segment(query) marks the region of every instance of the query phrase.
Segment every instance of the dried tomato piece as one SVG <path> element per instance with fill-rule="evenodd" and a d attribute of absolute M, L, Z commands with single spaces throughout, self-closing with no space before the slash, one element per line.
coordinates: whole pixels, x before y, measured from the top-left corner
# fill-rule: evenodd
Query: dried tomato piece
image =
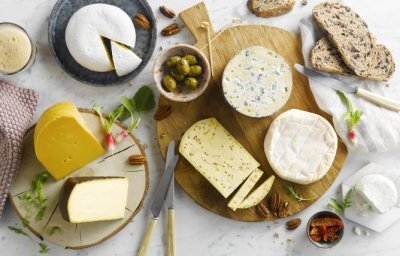
<path fill-rule="evenodd" d="M 311 227 L 319 227 L 323 226 L 327 227 L 336 226 L 342 228 L 343 226 L 343 224 L 341 220 L 333 218 L 318 218 L 311 221 Z"/>
<path fill-rule="evenodd" d="M 321 237 L 316 235 L 310 235 L 310 237 L 313 241 L 318 242 L 320 242 L 321 241 Z"/>

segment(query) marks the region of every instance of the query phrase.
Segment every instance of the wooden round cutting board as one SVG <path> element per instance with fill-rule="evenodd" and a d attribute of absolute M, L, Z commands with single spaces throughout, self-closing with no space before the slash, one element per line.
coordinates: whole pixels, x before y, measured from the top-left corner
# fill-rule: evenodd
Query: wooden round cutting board
<path fill-rule="evenodd" d="M 304 64 L 301 49 L 301 40 L 298 35 L 279 28 L 260 25 L 243 25 L 229 28 L 219 33 L 215 33 L 211 28 L 212 47 L 213 51 L 214 76 L 206 92 L 200 98 L 188 103 L 182 103 L 172 102 L 163 97 L 160 98 L 160 105 L 168 104 L 172 106 L 172 113 L 169 117 L 157 122 L 157 128 L 159 147 L 164 157 L 165 157 L 169 140 L 180 140 L 182 135 L 191 125 L 200 120 L 211 117 L 215 117 L 247 150 L 261 165 L 260 169 L 265 170 L 262 181 L 274 173 L 267 161 L 263 148 L 264 138 L 271 123 L 279 114 L 290 109 L 295 108 L 315 113 L 320 115 L 331 121 L 331 117 L 319 109 L 310 89 L 306 78 L 293 69 L 293 88 L 291 96 L 288 102 L 280 111 L 269 117 L 258 119 L 245 116 L 237 112 L 227 104 L 223 97 L 221 85 L 221 77 L 225 66 L 229 60 L 244 48 L 255 45 L 263 46 L 271 49 L 285 58 L 292 67 L 296 63 Z M 233 211 L 227 207 L 228 200 L 223 197 L 210 183 L 182 157 L 175 171 L 176 180 L 183 190 L 201 206 L 215 213 L 235 220 L 246 221 L 262 221 L 271 220 L 275 218 L 272 214 L 269 218 L 261 218 L 256 212 L 254 208 Z M 297 190 L 305 197 L 318 199 L 331 185 L 341 169 L 347 155 L 347 150 L 344 144 L 340 140 L 334 162 L 326 176 L 319 181 L 308 185 L 296 185 Z M 201 3 L 181 13 L 180 17 L 197 40 L 196 46 L 208 56 L 207 35 L 200 27 L 203 21 L 211 23 L 204 3 Z M 277 178 L 270 193 L 278 192 L 289 204 L 289 216 L 299 212 L 313 203 L 313 201 L 299 202 L 291 198 L 287 192 L 285 180 Z"/>
<path fill-rule="evenodd" d="M 104 155 L 60 180 L 56 181 L 50 176 L 43 186 L 43 195 L 48 198 L 45 203 L 47 208 L 45 212 L 43 220 L 39 221 L 34 219 L 38 209 L 33 210 L 27 226 L 32 232 L 40 238 L 72 249 L 80 249 L 89 247 L 102 242 L 109 238 L 124 228 L 141 209 L 148 190 L 149 182 L 148 168 L 147 164 L 134 166 L 128 164 L 127 160 L 130 155 L 137 154 L 145 155 L 142 145 L 134 135 L 131 134 L 116 146 L 115 150 L 111 152 L 106 152 Z M 77 177 L 80 176 L 117 176 L 128 177 L 129 181 L 128 198 L 124 218 L 119 220 L 76 224 L 71 224 L 63 219 L 58 205 L 59 193 L 66 179 L 70 177 Z M 25 203 L 17 197 L 30 189 L 31 183 L 37 174 L 46 170 L 37 159 L 34 149 L 33 142 L 34 126 L 27 133 L 24 140 L 23 152 L 21 165 L 19 171 L 10 191 L 9 198 L 18 215 L 21 219 L 25 218 L 27 211 Z M 102 144 L 105 149 L 106 147 L 104 131 L 100 124 L 99 117 L 91 111 L 80 109 L 81 114 L 85 121 L 87 127 L 92 133 Z M 120 123 L 116 123 L 111 127 L 114 134 L 121 132 L 124 126 Z M 50 234 L 52 227 L 60 227 L 59 231 Z"/>

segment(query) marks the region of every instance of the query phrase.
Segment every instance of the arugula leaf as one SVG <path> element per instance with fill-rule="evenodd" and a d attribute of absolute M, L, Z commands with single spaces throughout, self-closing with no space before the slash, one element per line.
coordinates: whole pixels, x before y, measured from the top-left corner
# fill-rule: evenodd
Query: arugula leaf
<path fill-rule="evenodd" d="M 154 95 L 152 90 L 151 90 L 149 86 L 145 85 L 138 90 L 134 96 L 133 100 L 134 100 L 136 106 L 136 110 L 139 112 L 143 112 L 151 110 L 155 105 Z"/>
<path fill-rule="evenodd" d="M 123 96 L 121 99 L 121 102 L 123 106 L 129 113 L 131 117 L 131 121 L 129 126 L 127 130 L 127 132 L 129 132 L 134 129 L 136 128 L 140 121 L 140 117 L 138 113 L 137 111 L 136 113 L 136 106 L 131 104 L 131 102 L 127 97 Z"/>
<path fill-rule="evenodd" d="M 31 236 L 29 235 L 21 229 L 16 227 L 8 226 L 8 229 L 12 231 L 17 234 L 25 236 L 32 240 Z"/>
<path fill-rule="evenodd" d="M 333 198 L 331 198 L 328 202 L 328 206 L 335 210 L 337 213 L 341 213 L 345 211 L 345 209 L 351 207 L 351 196 L 353 189 L 350 189 L 346 194 L 342 201 L 343 202 L 340 202 L 337 200 Z"/>
<path fill-rule="evenodd" d="M 315 198 L 304 198 L 298 191 L 294 185 L 289 185 L 287 184 L 285 185 L 290 196 L 294 199 L 300 202 L 303 201 L 309 201 L 317 199 Z"/>
<path fill-rule="evenodd" d="M 43 253 L 42 254 L 49 252 L 49 249 L 46 244 L 42 243 L 39 243 L 40 248 L 39 253 Z"/>
<path fill-rule="evenodd" d="M 362 115 L 364 114 L 363 111 L 359 110 L 353 110 L 352 102 L 350 100 L 346 95 L 345 93 L 341 91 L 337 91 L 342 101 L 346 106 L 347 107 L 347 111 L 344 114 L 344 119 L 347 120 L 350 130 L 353 130 L 360 120 Z"/>
<path fill-rule="evenodd" d="M 56 232 L 61 232 L 61 228 L 58 226 L 54 226 L 50 228 L 48 232 L 49 236 L 51 236 Z"/>

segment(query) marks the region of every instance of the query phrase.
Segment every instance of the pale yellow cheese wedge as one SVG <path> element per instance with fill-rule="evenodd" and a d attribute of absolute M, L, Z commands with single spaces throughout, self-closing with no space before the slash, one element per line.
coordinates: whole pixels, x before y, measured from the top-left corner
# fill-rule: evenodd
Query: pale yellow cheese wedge
<path fill-rule="evenodd" d="M 275 179 L 275 175 L 271 175 L 267 180 L 258 187 L 248 196 L 242 202 L 238 208 L 243 209 L 252 207 L 260 203 L 268 194 L 273 184 Z"/>
<path fill-rule="evenodd" d="M 42 114 L 37 123 L 34 134 L 34 147 L 37 158 L 55 179 L 61 179 L 75 170 L 84 166 L 104 154 L 104 150 L 99 142 L 86 127 L 85 123 L 78 110 L 72 103 L 66 102 L 61 102 L 52 106 Z"/>
<path fill-rule="evenodd" d="M 231 199 L 228 204 L 228 207 L 234 211 L 237 209 L 244 199 L 249 193 L 253 188 L 261 177 L 264 172 L 258 169 L 256 169 L 246 180 L 239 189 L 236 193 Z"/>

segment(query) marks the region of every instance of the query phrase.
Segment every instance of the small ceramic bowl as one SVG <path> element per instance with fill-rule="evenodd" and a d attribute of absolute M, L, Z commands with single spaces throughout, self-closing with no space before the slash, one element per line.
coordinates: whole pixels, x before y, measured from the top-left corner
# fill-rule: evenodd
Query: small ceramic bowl
<path fill-rule="evenodd" d="M 157 88 L 163 96 L 173 101 L 182 102 L 187 102 L 195 99 L 201 95 L 205 91 L 209 84 L 211 75 L 210 66 L 209 62 L 205 55 L 201 51 L 194 47 L 190 45 L 184 44 L 178 44 L 164 51 L 158 58 L 155 63 L 153 71 L 153 75 Z M 197 57 L 199 61 L 199 65 L 202 65 L 203 74 L 197 77 L 199 83 L 199 87 L 195 89 L 190 89 L 183 86 L 181 88 L 182 90 L 178 93 L 170 92 L 164 87 L 162 83 L 162 79 L 168 72 L 168 67 L 166 66 L 166 62 L 169 57 L 177 55 L 180 56 L 186 55 L 187 54 L 191 54 Z"/>
<path fill-rule="evenodd" d="M 328 242 L 320 241 L 322 242 L 317 242 L 311 239 L 310 232 L 310 227 L 312 220 L 319 218 L 332 218 L 340 220 L 343 224 L 344 225 L 344 224 L 341 218 L 336 214 L 332 212 L 328 211 L 320 211 L 311 216 L 307 224 L 307 228 L 306 232 L 310 242 L 316 246 L 320 248 L 331 248 L 337 245 L 341 240 L 343 236 L 344 232 L 344 226 L 343 227 L 337 234 L 338 235 L 338 239 L 332 242 Z"/>

